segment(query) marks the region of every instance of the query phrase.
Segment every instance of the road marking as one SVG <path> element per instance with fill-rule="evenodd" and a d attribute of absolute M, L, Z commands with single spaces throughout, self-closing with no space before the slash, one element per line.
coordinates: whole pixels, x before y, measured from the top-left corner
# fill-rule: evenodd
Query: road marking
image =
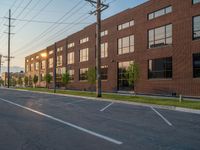
<path fill-rule="evenodd" d="M 97 137 L 105 140 L 115 144 L 120 145 L 124 143 L 120 141 L 114 139 L 92 131 L 76 125 L 69 122 L 67 122 L 52 116 L 38 111 L 22 105 L 18 104 L 2 98 L 0 98 L 0 100 L 1 100 L 5 102 L 13 105 L 24 109 L 37 114 L 53 120 L 63 124 L 71 127 L 81 131 Z"/>
<path fill-rule="evenodd" d="M 100 110 L 102 113 L 104 111 L 109 107 L 115 103 L 113 102 L 112 102 L 105 107 Z"/>
<path fill-rule="evenodd" d="M 169 122 L 165 117 L 152 107 L 151 108 L 152 110 L 165 121 L 169 126 L 173 126 L 172 123 Z"/>

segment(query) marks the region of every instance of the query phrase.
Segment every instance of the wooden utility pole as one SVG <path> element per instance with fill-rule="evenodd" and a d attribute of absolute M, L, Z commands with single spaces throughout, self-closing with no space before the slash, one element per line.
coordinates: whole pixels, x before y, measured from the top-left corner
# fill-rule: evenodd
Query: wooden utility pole
<path fill-rule="evenodd" d="M 56 76 L 57 72 L 56 74 L 57 62 L 57 47 L 55 42 L 54 47 L 54 55 L 53 68 L 53 81 L 54 93 L 56 93 L 56 82 L 57 74 Z"/>
<path fill-rule="evenodd" d="M 97 80 L 96 85 L 96 95 L 97 97 L 101 97 L 102 95 L 101 77 L 101 12 L 109 7 L 109 6 L 102 3 L 101 4 L 101 0 L 94 1 L 92 0 L 85 0 L 91 3 L 93 7 L 95 4 L 96 6 L 96 10 L 90 13 L 92 14 L 96 14 L 97 18 L 96 27 L 96 76 Z"/>
<path fill-rule="evenodd" d="M 8 74 L 7 72 L 8 76 L 7 79 L 8 77 L 8 82 L 7 80 L 8 84 L 7 82 L 8 86 L 7 84 L 8 89 L 10 86 L 10 39 L 11 31 L 10 33 L 11 29 L 11 11 L 9 8 L 9 15 L 8 20 L 9 18 L 8 31 L 8 72 L 7 70 Z"/>

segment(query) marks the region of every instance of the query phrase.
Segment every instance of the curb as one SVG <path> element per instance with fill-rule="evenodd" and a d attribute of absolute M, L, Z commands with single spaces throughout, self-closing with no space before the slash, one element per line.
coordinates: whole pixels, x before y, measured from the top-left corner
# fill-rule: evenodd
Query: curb
<path fill-rule="evenodd" d="M 100 98 L 91 97 L 79 96 L 67 94 L 54 93 L 42 92 L 38 91 L 34 91 L 18 89 L 12 89 L 2 88 L 4 89 L 18 91 L 22 91 L 26 92 L 37 93 L 51 95 L 55 95 L 69 97 L 80 98 L 90 100 L 96 100 L 101 101 L 112 102 L 120 104 L 124 104 L 140 106 L 145 107 L 152 107 L 160 109 L 170 110 L 175 111 L 189 113 L 196 114 L 200 115 L 200 110 L 186 108 L 180 107 L 170 106 L 166 106 L 151 104 L 147 104 L 135 102 L 131 102 L 125 101 L 115 100 Z"/>

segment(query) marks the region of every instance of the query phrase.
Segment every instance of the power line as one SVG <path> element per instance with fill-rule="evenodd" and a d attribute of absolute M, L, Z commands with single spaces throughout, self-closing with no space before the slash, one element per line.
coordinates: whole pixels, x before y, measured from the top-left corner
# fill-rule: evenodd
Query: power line
<path fill-rule="evenodd" d="M 18 52 L 22 49 L 27 48 L 27 46 L 30 46 L 32 44 L 41 37 L 46 34 L 56 26 L 56 24 L 53 24 L 49 27 L 43 32 L 37 36 L 29 42 L 26 44 L 21 48 L 13 52 L 16 53 Z M 65 14 L 56 21 L 57 23 L 62 21 L 69 13 L 70 15 L 70 12 L 81 4 L 82 0 L 79 0 L 77 4 L 71 9 L 65 13 Z"/>
<path fill-rule="evenodd" d="M 23 22 L 37 23 L 46 24 L 74 24 L 76 23 L 68 22 L 57 22 L 49 21 L 35 20 L 22 19 L 18 19 L 12 18 L 12 20 L 15 20 Z M 5 17 L 0 17 L 0 19 L 4 19 L 3 18 L 5 19 Z M 81 24 L 91 24 L 86 22 L 84 23 Z"/>
<path fill-rule="evenodd" d="M 20 27 L 16 32 L 17 33 L 20 31 L 27 25 L 31 22 L 31 19 L 32 20 L 38 16 L 38 15 L 48 7 L 53 0 L 50 0 L 44 5 L 45 6 L 41 8 L 38 12 L 39 13 L 37 13 L 30 19 L 30 21 L 29 21 L 22 26 L 21 25 L 21 29 Z"/>

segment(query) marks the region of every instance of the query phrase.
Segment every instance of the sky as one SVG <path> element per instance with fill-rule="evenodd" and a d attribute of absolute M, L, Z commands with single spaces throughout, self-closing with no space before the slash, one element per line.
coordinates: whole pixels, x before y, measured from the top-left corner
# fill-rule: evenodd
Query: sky
<path fill-rule="evenodd" d="M 4 25 L 8 24 L 8 18 L 7 20 L 9 8 L 11 11 L 11 18 L 13 18 L 11 23 L 13 27 L 11 28 L 11 32 L 14 33 L 11 37 L 11 56 L 15 56 L 11 61 L 11 66 L 15 66 L 24 67 L 24 58 L 29 55 L 40 50 L 44 49 L 48 46 L 66 37 L 71 34 L 76 32 L 88 25 L 95 22 L 95 15 L 89 15 L 89 12 L 94 10 L 94 7 L 89 3 L 84 0 L 0 0 L 0 52 L 3 56 L 7 56 L 8 35 L 3 32 L 8 32 L 8 27 Z M 109 3 L 109 8 L 102 13 L 102 19 L 107 18 L 124 10 L 134 7 L 147 1 L 148 0 L 102 0 L 105 4 Z M 3 66 L 7 67 L 5 58 Z"/>

